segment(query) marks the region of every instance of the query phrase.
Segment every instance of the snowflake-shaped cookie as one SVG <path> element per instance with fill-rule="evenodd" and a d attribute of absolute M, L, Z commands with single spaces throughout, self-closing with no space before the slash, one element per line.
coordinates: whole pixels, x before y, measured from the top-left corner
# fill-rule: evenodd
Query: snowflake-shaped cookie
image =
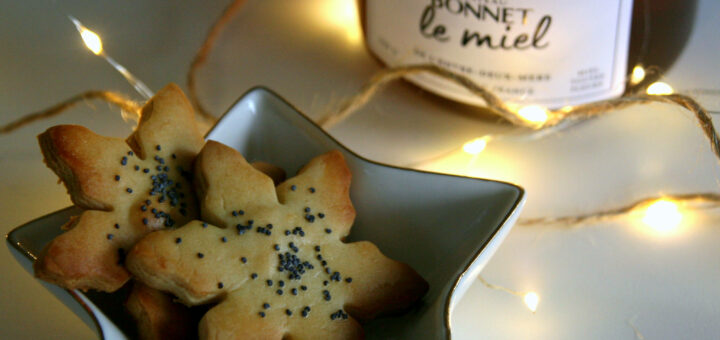
<path fill-rule="evenodd" d="M 160 91 L 143 107 L 138 127 L 127 140 L 100 136 L 81 126 L 63 125 L 51 128 L 38 137 L 46 164 L 56 173 L 65 184 L 74 204 L 85 209 L 81 215 L 74 218 L 63 227 L 66 231 L 50 242 L 43 250 L 34 266 L 37 277 L 69 289 L 93 289 L 112 292 L 120 288 L 131 276 L 123 265 L 125 254 L 141 238 L 153 230 L 180 226 L 197 217 L 197 202 L 191 182 L 192 163 L 204 142 L 195 122 L 192 107 L 177 86 L 171 84 Z"/>
<path fill-rule="evenodd" d="M 128 256 L 128 268 L 139 278 L 151 286 L 174 293 L 184 303 L 191 305 L 219 302 L 203 318 L 200 324 L 200 338 L 269 339 L 310 339 L 357 338 L 362 336 L 362 329 L 355 319 L 369 319 L 382 312 L 406 308 L 426 292 L 428 284 L 407 265 L 387 258 L 370 242 L 342 243 L 350 230 L 355 213 L 349 198 L 350 173 L 340 152 L 335 151 L 316 157 L 294 177 L 275 187 L 269 178 L 251 167 L 237 151 L 216 142 L 209 141 L 198 156 L 195 168 L 195 179 L 204 222 L 194 221 L 180 228 L 152 233 L 139 242 Z"/>

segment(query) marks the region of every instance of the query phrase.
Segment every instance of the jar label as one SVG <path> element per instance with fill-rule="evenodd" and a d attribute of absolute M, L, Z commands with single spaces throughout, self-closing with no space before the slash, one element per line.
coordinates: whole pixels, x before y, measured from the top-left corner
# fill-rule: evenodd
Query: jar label
<path fill-rule="evenodd" d="M 432 63 L 469 78 L 492 91 L 507 101 L 520 104 L 536 104 L 554 108 L 585 103 L 621 95 L 624 90 L 632 8 L 632 0 L 564 0 L 542 1 L 516 0 L 366 0 L 366 44 L 383 61 L 390 66 Z M 483 101 L 458 85 L 434 75 L 416 74 L 407 77 L 411 81 L 424 88 L 453 99 L 482 106 Z"/>

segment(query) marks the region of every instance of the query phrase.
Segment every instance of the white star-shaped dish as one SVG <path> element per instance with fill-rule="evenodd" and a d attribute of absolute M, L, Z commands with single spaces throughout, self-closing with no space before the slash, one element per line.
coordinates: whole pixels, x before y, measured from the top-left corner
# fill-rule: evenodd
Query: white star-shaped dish
<path fill-rule="evenodd" d="M 381 318 L 364 325 L 367 339 L 448 339 L 452 336 L 450 317 L 454 307 L 506 236 L 519 214 L 525 200 L 524 190 L 516 185 L 495 181 L 424 172 L 381 164 L 366 159 L 347 149 L 282 98 L 265 88 L 255 88 L 241 97 L 219 121 L 206 137 L 237 149 L 249 161 L 265 161 L 285 169 L 291 176 L 313 157 L 333 149 L 342 151 L 353 176 L 350 193 L 357 215 L 349 241 L 368 240 L 374 243 L 389 257 L 409 264 L 430 284 L 430 290 L 417 306 L 403 315 Z M 122 339 L 132 336 L 132 326 L 122 307 L 121 293 L 110 294 L 89 292 L 69 291 L 41 281 L 43 285 L 75 312 L 104 339 Z M 35 220 L 17 228 L 6 235 L 11 251 L 26 270 L 32 273 L 32 262 L 44 245 L 61 232 L 60 227 L 69 217 L 79 212 L 74 208 L 68 208 Z"/>

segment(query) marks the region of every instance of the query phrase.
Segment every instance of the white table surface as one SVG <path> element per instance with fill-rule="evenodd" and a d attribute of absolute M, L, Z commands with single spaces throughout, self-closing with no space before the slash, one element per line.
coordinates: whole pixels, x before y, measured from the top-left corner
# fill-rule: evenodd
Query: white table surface
<path fill-rule="evenodd" d="M 531 314 L 518 297 L 476 283 L 466 294 L 453 317 L 454 339 L 678 339 L 715 339 L 720 337 L 720 211 L 688 212 L 678 233 L 662 236 L 652 233 L 631 216 L 570 230 L 556 226 L 515 227 L 482 274 L 489 281 L 512 289 L 537 291 L 541 298 L 537 313 Z M 515 182 L 527 189 L 528 201 L 521 218 L 574 214 L 617 206 L 649 195 L 719 190 L 720 169 L 693 118 L 682 110 L 661 105 L 629 108 L 537 141 L 508 140 L 495 142 L 474 159 L 460 152 L 427 162 L 423 162 L 487 133 L 506 131 L 510 128 L 480 110 L 440 100 L 406 83 L 395 83 L 354 116 L 330 130 L 337 139 L 363 156 L 386 163 Z M 0 125 L 88 89 L 112 89 L 138 97 L 121 77 L 102 60 L 88 53 L 66 16 L 71 13 L 102 36 L 107 52 L 156 90 L 171 81 L 184 85 L 187 68 L 210 25 L 229 1 L 188 1 L 178 5 L 157 1 L 4 1 L 0 4 Z M 324 20 L 336 1 L 250 1 L 222 35 L 206 66 L 197 76 L 201 96 L 211 110 L 219 115 L 241 94 L 255 85 L 269 86 L 312 117 L 320 117 L 353 93 L 382 66 L 370 57 L 359 39 L 335 20 Z M 35 136 L 54 124 L 80 123 L 102 134 L 124 137 L 132 130 L 112 107 L 96 101 L 66 114 L 0 137 L 0 207 L 5 215 L 0 227 L 2 234 L 32 219 L 70 205 L 70 201 L 55 175 L 42 163 Z M 0 251 L 0 339 L 91 339 L 95 335 L 14 261 L 6 248 Z M 696 30 L 685 52 L 666 78 L 676 89 L 695 92 L 714 112 L 720 112 L 719 18 L 720 2 L 701 0 Z M 628 322 L 632 321 L 641 335 L 637 335 Z"/>

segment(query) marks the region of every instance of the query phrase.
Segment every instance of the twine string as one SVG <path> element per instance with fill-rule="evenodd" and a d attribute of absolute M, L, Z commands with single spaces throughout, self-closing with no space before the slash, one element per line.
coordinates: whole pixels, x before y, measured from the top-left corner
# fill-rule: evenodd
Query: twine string
<path fill-rule="evenodd" d="M 197 70 L 206 63 L 209 54 L 212 50 L 217 40 L 225 27 L 239 11 L 247 0 L 233 0 L 224 10 L 218 19 L 214 22 L 205 39 L 192 61 L 189 69 L 187 75 L 188 97 L 195 108 L 197 113 L 208 122 L 213 122 L 218 119 L 206 110 L 200 101 L 197 94 L 196 83 L 196 74 Z"/>
<path fill-rule="evenodd" d="M 586 120 L 630 106 L 655 102 L 678 105 L 692 112 L 697 120 L 704 135 L 711 145 L 711 150 L 720 162 L 720 140 L 714 128 L 711 117 L 694 99 L 681 94 L 661 95 L 648 95 L 643 93 L 647 86 L 661 76 L 658 68 L 646 67 L 646 77 L 638 84 L 628 84 L 626 93 L 622 97 L 572 107 L 570 110 L 554 110 L 549 112 L 549 119 L 541 124 L 526 121 L 509 107 L 510 106 L 491 91 L 462 75 L 457 74 L 433 64 L 401 66 L 383 69 L 373 76 L 360 90 L 357 94 L 344 101 L 338 110 L 326 115 L 317 122 L 326 130 L 345 120 L 365 105 L 388 83 L 406 76 L 421 73 L 430 73 L 458 84 L 485 102 L 489 111 L 521 129 L 532 131 L 538 136 L 542 136 L 557 129 L 572 126 L 577 122 Z M 199 100 L 196 87 L 196 73 L 206 62 L 209 55 L 225 27 L 245 4 L 246 0 L 234 0 L 224 10 L 220 16 L 213 24 L 192 62 L 187 74 L 188 96 L 200 115 L 209 126 L 218 119 L 205 109 Z M 0 126 L 0 134 L 7 134 L 33 122 L 53 117 L 77 105 L 80 101 L 97 99 L 105 101 L 118 107 L 123 111 L 139 115 L 140 105 L 121 94 L 109 91 L 86 91 L 49 108 L 41 111 L 28 114 L 8 124 Z M 518 221 L 523 225 L 546 224 L 559 223 L 573 225 L 620 215 L 658 199 L 658 197 L 648 197 L 620 207 L 573 216 L 525 219 Z M 662 196 L 688 202 L 699 201 L 709 203 L 713 207 L 720 206 L 720 194 L 712 193 L 698 193 L 683 195 L 668 195 Z"/>
<path fill-rule="evenodd" d="M 43 110 L 27 114 L 22 116 L 18 119 L 7 124 L 0 126 L 0 134 L 7 134 L 34 122 L 50 118 L 58 115 L 75 106 L 81 102 L 96 99 L 104 101 L 117 107 L 126 112 L 139 116 L 141 106 L 136 102 L 131 100 L 122 94 L 110 91 L 94 90 L 90 90 L 69 98 L 55 105 Z"/>
<path fill-rule="evenodd" d="M 676 201 L 685 205 L 696 204 L 704 204 L 706 208 L 715 208 L 720 207 L 720 193 L 706 192 L 703 193 L 675 194 L 663 195 L 659 197 L 653 196 L 640 199 L 625 205 L 609 209 L 596 211 L 572 216 L 551 217 L 529 218 L 518 220 L 517 224 L 526 226 L 533 225 L 564 225 L 570 227 L 575 227 L 586 223 L 601 221 L 623 215 L 638 208 L 644 207 L 662 198 Z"/>

